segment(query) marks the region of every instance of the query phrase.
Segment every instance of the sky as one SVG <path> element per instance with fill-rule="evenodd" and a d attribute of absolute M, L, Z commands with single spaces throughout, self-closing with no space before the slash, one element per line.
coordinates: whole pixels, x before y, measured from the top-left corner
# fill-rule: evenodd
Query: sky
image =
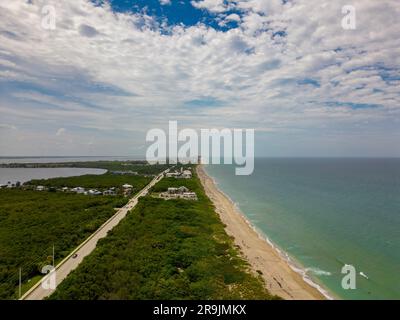
<path fill-rule="evenodd" d="M 138 0 L 88 1 L 15 0 L 0 2 L 0 156 L 145 155 L 146 146 L 145 135 L 152 128 L 167 128 L 169 120 L 177 120 L 179 128 L 250 128 L 256 131 L 255 147 L 257 156 L 400 156 L 400 2 L 396 0 L 340 0 L 336 1 L 306 0 Z M 356 30 L 342 28 L 343 5 L 352 5 L 356 11 Z M 49 5 L 55 7 L 55 28 L 44 28 L 43 21 L 47 16 L 43 8 Z"/>

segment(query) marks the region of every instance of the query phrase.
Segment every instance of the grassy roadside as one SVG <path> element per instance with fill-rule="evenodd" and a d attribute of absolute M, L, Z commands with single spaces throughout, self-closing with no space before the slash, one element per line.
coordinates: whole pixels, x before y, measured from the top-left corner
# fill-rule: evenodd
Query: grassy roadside
<path fill-rule="evenodd" d="M 82 262 L 58 288 L 49 299 L 228 299 L 276 299 L 266 291 L 262 278 L 252 274 L 247 263 L 241 258 L 231 239 L 226 233 L 223 225 L 215 211 L 211 202 L 206 196 L 198 178 L 195 176 L 191 179 L 164 179 L 152 188 L 154 192 L 164 191 L 169 187 L 184 186 L 197 193 L 198 201 L 174 200 L 167 201 L 149 196 L 142 198 L 134 210 L 105 238 L 100 240 L 95 251 Z"/>

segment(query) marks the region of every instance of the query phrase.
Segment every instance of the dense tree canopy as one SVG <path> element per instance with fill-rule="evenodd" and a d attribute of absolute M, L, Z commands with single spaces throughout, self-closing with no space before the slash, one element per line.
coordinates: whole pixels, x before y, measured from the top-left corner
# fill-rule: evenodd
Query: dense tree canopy
<path fill-rule="evenodd" d="M 68 255 L 71 251 L 115 213 L 114 208 L 123 206 L 128 198 L 107 196 L 95 197 L 57 192 L 40 192 L 16 189 L 2 189 L 0 193 L 0 299 L 16 298 L 19 268 L 22 268 L 22 278 L 24 282 L 39 274 L 42 267 L 47 264 L 52 264 L 52 253 L 54 244 L 56 262 Z"/>
<path fill-rule="evenodd" d="M 150 195 L 142 199 L 132 212 L 100 242 L 94 252 L 83 261 L 80 265 L 58 288 L 50 299 L 267 299 L 272 298 L 266 290 L 260 277 L 251 273 L 246 262 L 240 257 L 231 239 L 226 233 L 223 226 L 210 201 L 205 194 L 196 176 L 192 179 L 164 179 L 154 187 L 154 191 L 162 191 L 171 186 L 185 186 L 197 193 L 199 201 L 175 200 L 162 200 Z"/>
<path fill-rule="evenodd" d="M 28 185 L 40 185 L 50 187 L 69 187 L 71 188 L 76 187 L 93 188 L 104 189 L 112 187 L 120 187 L 125 184 L 129 184 L 133 186 L 133 189 L 137 191 L 143 189 L 152 179 L 149 177 L 130 175 L 116 175 L 107 173 L 102 175 L 86 175 L 71 177 L 67 177 L 46 179 L 32 180 L 26 183 Z"/>

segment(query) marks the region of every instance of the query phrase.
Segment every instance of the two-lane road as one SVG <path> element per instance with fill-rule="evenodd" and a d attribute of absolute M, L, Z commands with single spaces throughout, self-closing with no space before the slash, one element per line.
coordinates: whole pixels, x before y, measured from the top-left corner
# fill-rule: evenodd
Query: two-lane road
<path fill-rule="evenodd" d="M 164 173 L 168 172 L 168 169 L 156 177 L 144 188 L 132 198 L 130 200 L 124 207 L 118 210 L 118 212 L 107 221 L 96 231 L 90 236 L 69 255 L 56 266 L 56 284 L 59 285 L 68 275 L 72 271 L 81 263 L 84 258 L 92 252 L 95 248 L 99 239 L 106 237 L 108 232 L 114 228 L 127 214 L 130 210 L 136 206 L 140 197 L 144 196 L 148 193 L 149 189 L 162 179 Z M 38 283 L 23 295 L 20 300 L 41 300 L 50 295 L 56 290 L 52 289 L 44 289 L 41 284 L 42 282 L 47 280 L 48 276 L 43 277 L 43 280 Z"/>

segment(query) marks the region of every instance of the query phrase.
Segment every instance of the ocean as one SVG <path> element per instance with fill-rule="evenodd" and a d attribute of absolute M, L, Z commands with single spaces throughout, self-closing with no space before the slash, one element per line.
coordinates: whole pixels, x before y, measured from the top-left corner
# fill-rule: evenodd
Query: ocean
<path fill-rule="evenodd" d="M 332 297 L 343 299 L 400 299 L 400 159 L 312 158 L 285 159 L 273 158 L 257 158 L 255 162 L 255 170 L 251 176 L 235 176 L 233 165 L 205 165 L 206 172 L 214 178 L 220 189 L 233 200 L 241 211 L 258 231 L 285 253 L 292 264 L 317 284 L 328 291 Z M 341 286 L 344 275 L 341 270 L 345 264 L 354 266 L 357 273 L 356 279 L 356 289 L 345 289 Z"/>

